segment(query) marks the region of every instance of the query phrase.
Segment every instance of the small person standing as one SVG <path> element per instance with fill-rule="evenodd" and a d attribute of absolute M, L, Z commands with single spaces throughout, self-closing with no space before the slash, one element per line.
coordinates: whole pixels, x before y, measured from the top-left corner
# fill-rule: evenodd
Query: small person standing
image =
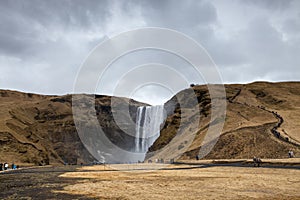
<path fill-rule="evenodd" d="M 13 162 L 12 164 L 12 169 L 15 170 L 16 168 L 16 166 Z"/>
<path fill-rule="evenodd" d="M 4 170 L 8 170 L 8 165 L 9 167 L 8 163 L 5 162 L 4 165 Z"/>
<path fill-rule="evenodd" d="M 0 171 L 3 171 L 3 163 L 0 163 Z"/>
<path fill-rule="evenodd" d="M 291 153 L 289 154 L 291 154 L 291 158 L 294 158 L 294 153 L 291 149 Z"/>
<path fill-rule="evenodd" d="M 289 158 L 293 158 L 294 156 L 294 152 L 291 150 L 289 150 L 288 154 Z"/>

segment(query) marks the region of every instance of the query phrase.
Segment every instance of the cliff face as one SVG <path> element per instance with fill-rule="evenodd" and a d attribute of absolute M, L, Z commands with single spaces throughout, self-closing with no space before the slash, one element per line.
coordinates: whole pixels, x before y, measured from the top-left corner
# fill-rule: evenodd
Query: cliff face
<path fill-rule="evenodd" d="M 257 156 L 264 158 L 280 158 L 287 157 L 290 148 L 299 156 L 300 152 L 300 83 L 295 82 L 277 83 L 257 82 L 250 84 L 242 85 L 238 84 L 232 85 L 225 85 L 227 106 L 224 126 L 216 144 L 210 152 L 203 158 L 210 159 L 250 158 Z M 154 159 L 158 158 L 171 159 L 195 159 L 201 148 L 205 148 L 207 144 L 203 142 L 209 127 L 213 130 L 223 120 L 211 119 L 211 112 L 212 106 L 210 96 L 207 87 L 196 85 L 189 89 L 180 92 L 165 104 L 165 108 L 170 111 L 165 124 L 161 131 L 161 135 L 149 149 L 146 159 Z M 192 88 L 198 100 L 197 105 L 192 107 L 181 106 L 178 102 L 189 102 L 193 95 L 188 95 Z M 189 110 L 195 110 L 200 113 L 200 120 L 197 120 L 194 113 L 189 112 Z M 196 126 L 182 125 L 184 121 L 187 121 Z M 192 142 L 188 142 L 188 138 L 192 138 Z M 182 154 L 179 158 L 175 156 Z M 174 112 L 170 112 L 173 108 Z"/>
<path fill-rule="evenodd" d="M 0 162 L 28 163 L 41 165 L 45 164 L 80 163 L 88 163 L 96 160 L 88 151 L 81 141 L 76 129 L 72 113 L 72 95 L 58 96 L 50 96 L 31 94 L 5 90 L 0 90 L 0 97 Z M 103 127 L 108 138 L 120 147 L 126 149 L 130 148 L 134 143 L 134 138 L 123 132 L 113 119 L 111 108 L 111 97 L 96 95 L 94 102 L 97 117 L 99 124 Z M 138 106 L 145 105 L 128 99 L 113 97 L 119 106 L 127 106 L 127 102 L 129 102 L 130 115 L 135 122 L 135 112 Z M 86 107 L 89 102 L 84 100 L 80 106 Z M 124 128 L 135 130 L 131 124 Z M 118 112 L 122 112 L 121 108 Z"/>

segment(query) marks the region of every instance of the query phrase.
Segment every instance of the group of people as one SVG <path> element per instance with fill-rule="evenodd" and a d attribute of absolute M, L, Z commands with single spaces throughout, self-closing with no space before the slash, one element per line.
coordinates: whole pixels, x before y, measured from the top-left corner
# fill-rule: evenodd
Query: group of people
<path fill-rule="evenodd" d="M 175 162 L 175 159 L 170 159 L 169 161 L 165 160 L 162 158 L 158 159 L 154 159 L 156 160 L 154 162 L 157 163 L 171 163 L 171 164 Z M 148 163 L 153 163 L 153 161 L 150 159 L 149 158 Z M 138 161 L 138 163 L 142 163 L 144 162 Z"/>
<path fill-rule="evenodd" d="M 260 167 L 260 164 L 261 166 L 262 160 L 258 157 L 253 157 L 254 168 L 255 167 Z"/>
<path fill-rule="evenodd" d="M 4 171 L 9 169 L 9 164 L 6 162 L 2 163 L 0 163 L 0 171 Z M 18 169 L 19 167 L 20 166 L 13 164 L 15 163 L 12 163 L 11 168 L 12 169 Z"/>

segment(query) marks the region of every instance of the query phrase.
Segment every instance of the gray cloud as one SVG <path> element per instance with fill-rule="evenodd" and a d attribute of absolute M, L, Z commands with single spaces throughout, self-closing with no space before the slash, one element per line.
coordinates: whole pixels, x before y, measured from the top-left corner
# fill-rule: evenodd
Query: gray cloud
<path fill-rule="evenodd" d="M 93 48 L 107 37 L 111 37 L 121 32 L 141 27 L 154 26 L 169 28 L 182 32 L 193 38 L 205 47 L 218 66 L 225 83 L 240 82 L 249 82 L 257 80 L 277 81 L 290 80 L 300 81 L 300 60 L 299 56 L 300 48 L 300 3 L 296 0 L 252 0 L 243 1 L 239 0 L 221 1 L 196 0 L 180 1 L 171 0 L 137 1 L 89 1 L 65 0 L 43 1 L 37 0 L 25 1 L 17 0 L 13 1 L 3 0 L 0 5 L 0 87 L 25 91 L 56 94 L 71 93 L 76 74 L 82 62 Z M 107 94 L 113 88 L 113 84 L 118 80 L 120 73 L 130 69 L 130 64 L 148 62 L 159 62 L 173 66 L 187 76 L 191 83 L 195 81 L 192 70 L 185 64 L 174 57 L 159 53 L 150 53 L 146 51 L 136 56 L 136 60 L 130 56 L 111 69 L 106 78 L 107 82 Z M 147 91 L 140 92 L 136 96 L 141 100 L 157 103 L 160 95 L 165 100 L 165 94 L 155 87 L 146 87 Z M 155 76 L 155 74 L 148 74 L 148 76 Z"/>
<path fill-rule="evenodd" d="M 165 27 L 182 30 L 184 31 L 188 28 L 192 30 L 200 26 L 206 26 L 216 22 L 217 16 L 216 11 L 213 5 L 207 1 L 193 1 L 189 0 L 185 1 L 176 1 L 172 0 L 162 1 L 156 0 L 154 1 L 143 1 L 140 6 L 141 6 L 143 16 L 146 18 L 148 24 L 155 26 L 162 25 Z"/>
<path fill-rule="evenodd" d="M 253 6 L 258 6 L 256 7 L 272 10 L 283 10 L 289 8 L 291 6 L 292 0 L 244 0 L 244 2 Z M 243 0 L 239 0 L 241 1 Z"/>

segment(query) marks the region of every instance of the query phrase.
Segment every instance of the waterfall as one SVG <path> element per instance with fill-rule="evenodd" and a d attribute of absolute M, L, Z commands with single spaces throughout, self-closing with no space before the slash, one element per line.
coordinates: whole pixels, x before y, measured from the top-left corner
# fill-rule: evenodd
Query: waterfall
<path fill-rule="evenodd" d="M 138 107 L 137 111 L 136 120 L 136 127 L 135 148 L 135 152 L 137 152 L 146 153 L 148 149 L 155 141 L 159 136 L 160 132 L 160 127 L 166 117 L 166 114 L 164 110 L 164 106 L 162 105 L 159 105 L 155 106 L 142 106 Z"/>

